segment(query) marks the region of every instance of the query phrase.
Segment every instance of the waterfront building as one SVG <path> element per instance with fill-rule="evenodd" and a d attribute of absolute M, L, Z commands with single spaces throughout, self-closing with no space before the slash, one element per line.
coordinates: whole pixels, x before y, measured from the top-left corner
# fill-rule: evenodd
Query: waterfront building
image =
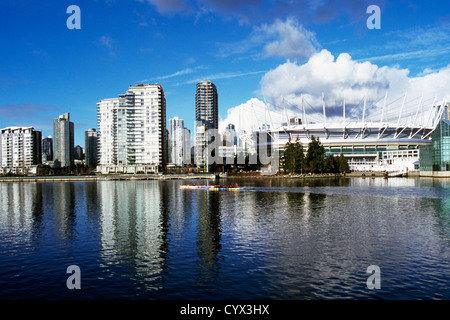
<path fill-rule="evenodd" d="M 42 142 L 42 163 L 47 163 L 51 161 L 53 161 L 53 140 L 51 136 L 47 136 L 49 137 L 43 139 Z"/>
<path fill-rule="evenodd" d="M 209 171 L 212 164 L 208 163 L 209 156 L 207 147 L 212 145 L 212 150 L 216 150 L 213 145 L 215 142 L 217 145 L 219 139 L 217 135 L 218 125 L 218 93 L 215 84 L 207 80 L 205 81 L 201 81 L 197 83 L 195 97 L 195 162 L 198 168 L 203 171 Z"/>
<path fill-rule="evenodd" d="M 443 116 L 432 136 L 432 144 L 420 148 L 421 155 L 420 160 L 420 167 L 421 175 L 437 172 L 435 175 L 443 175 L 438 172 L 446 172 L 450 171 L 450 104 L 446 104 Z"/>
<path fill-rule="evenodd" d="M 30 169 L 42 163 L 42 131 L 35 131 L 33 127 L 8 127 L 0 130 L 0 157 L 1 173 L 25 174 L 30 173 Z"/>
<path fill-rule="evenodd" d="M 84 160 L 84 152 L 82 147 L 78 145 L 74 148 L 74 160 Z"/>
<path fill-rule="evenodd" d="M 73 167 L 74 163 L 74 123 L 70 121 L 70 113 L 66 113 L 53 120 L 54 140 L 54 153 L 53 166 L 57 168 Z"/>
<path fill-rule="evenodd" d="M 97 166 L 98 162 L 98 136 L 97 132 L 95 128 L 88 129 L 90 130 L 85 131 L 85 164 L 87 168 L 94 168 Z"/>
<path fill-rule="evenodd" d="M 158 84 L 139 84 L 134 86 L 130 86 L 126 93 L 112 99 L 104 99 L 97 103 L 98 129 L 98 165 L 97 169 L 103 173 L 118 173 L 161 172 L 165 170 L 166 160 L 166 101 L 162 86 Z"/>
<path fill-rule="evenodd" d="M 190 153 L 191 151 L 190 134 L 190 130 L 184 127 L 184 120 L 177 117 L 172 118 L 174 119 L 169 119 L 169 133 L 168 137 L 169 145 L 169 163 L 177 167 L 181 167 L 187 165 L 191 163 Z"/>
<path fill-rule="evenodd" d="M 346 115 L 346 106 L 343 102 L 342 117 L 336 116 L 336 109 L 332 117 L 327 118 L 325 101 L 323 105 L 322 119 L 316 114 L 319 108 L 315 108 L 314 118 L 306 112 L 306 103 L 298 109 L 302 115 L 285 121 L 279 126 L 271 126 L 264 129 L 260 126 L 258 130 L 244 134 L 241 138 L 251 146 L 255 146 L 256 151 L 270 145 L 264 139 L 266 146 L 260 146 L 256 139 L 257 135 L 265 134 L 271 141 L 271 148 L 281 156 L 284 152 L 284 147 L 288 141 L 299 141 L 304 147 L 305 153 L 312 137 L 318 138 L 325 150 L 326 154 L 336 156 L 343 154 L 347 160 L 352 171 L 382 171 L 404 173 L 418 169 L 420 154 L 425 146 L 431 146 L 433 133 L 437 129 L 444 111 L 445 99 L 441 105 L 424 105 L 421 98 L 419 104 L 408 108 L 405 104 L 406 94 L 400 106 L 390 105 L 388 110 L 386 103 L 387 94 L 382 109 L 369 115 L 365 102 L 361 114 Z"/>
<path fill-rule="evenodd" d="M 234 159 L 236 158 L 236 164 L 244 164 L 244 160 L 247 153 L 245 145 L 239 136 L 240 132 L 236 131 L 234 124 L 228 124 L 224 131 L 221 135 L 221 139 L 222 143 L 219 147 L 219 157 L 223 159 L 223 164 L 231 164 L 235 163 Z"/>

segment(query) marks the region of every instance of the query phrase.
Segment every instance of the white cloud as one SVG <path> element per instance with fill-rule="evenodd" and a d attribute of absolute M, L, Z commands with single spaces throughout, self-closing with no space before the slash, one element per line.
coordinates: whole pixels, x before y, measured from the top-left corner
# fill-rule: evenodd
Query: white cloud
<path fill-rule="evenodd" d="M 100 45 L 107 47 L 108 49 L 112 49 L 114 41 L 112 39 L 109 35 L 104 35 L 100 37 L 99 40 Z"/>
<path fill-rule="evenodd" d="M 344 97 L 346 102 L 346 117 L 361 120 L 364 96 L 367 100 L 366 119 L 377 121 L 381 118 L 381 110 L 384 103 L 385 94 L 388 93 L 387 105 L 384 114 L 384 119 L 391 119 L 396 121 L 399 115 L 404 95 L 407 94 L 406 104 L 402 115 L 402 120 L 414 117 L 423 93 L 421 115 L 424 122 L 425 114 L 422 110 L 429 110 L 433 102 L 437 105 L 441 103 L 444 97 L 450 98 L 450 65 L 437 71 L 427 70 L 424 76 L 411 77 L 408 69 L 402 69 L 394 67 L 379 66 L 369 62 L 360 62 L 353 60 L 349 54 L 344 53 L 335 58 L 327 49 L 313 55 L 305 64 L 288 61 L 268 72 L 262 77 L 260 92 L 261 96 L 267 99 L 273 122 L 287 121 L 285 112 L 282 120 L 281 115 L 286 107 L 287 117 L 298 116 L 302 117 L 302 95 L 304 98 L 308 121 L 322 121 L 322 92 L 325 96 L 327 119 L 334 117 L 342 117 L 342 108 Z M 258 126 L 255 122 L 260 124 L 264 122 L 266 107 L 261 99 L 251 99 L 245 103 L 228 110 L 227 118 L 222 121 L 223 124 L 234 123 L 237 127 L 241 122 L 244 129 L 248 130 Z M 244 108 L 249 110 L 245 113 L 241 112 Z"/>
<path fill-rule="evenodd" d="M 294 18 L 287 18 L 285 21 L 278 19 L 271 25 L 264 24 L 260 27 L 255 29 L 254 34 L 258 37 L 265 39 L 268 43 L 264 45 L 264 49 L 266 56 L 276 56 L 303 60 L 308 58 L 314 54 L 319 46 L 314 33 L 304 28 Z"/>
<path fill-rule="evenodd" d="M 112 56 L 115 56 L 116 54 L 115 50 L 116 48 L 116 44 L 115 40 L 112 39 L 111 36 L 107 35 L 103 35 L 97 40 L 98 44 L 102 46 L 107 48 L 109 50 L 109 54 Z"/>
<path fill-rule="evenodd" d="M 306 29 L 293 18 L 287 18 L 285 21 L 278 19 L 272 24 L 264 24 L 254 28 L 248 37 L 241 41 L 233 43 L 219 43 L 219 56 L 224 57 L 232 55 L 244 55 L 255 58 L 279 57 L 304 61 L 318 51 L 319 45 L 314 33 Z"/>
<path fill-rule="evenodd" d="M 168 79 L 185 75 L 191 74 L 199 70 L 207 68 L 204 66 L 195 66 L 197 67 L 187 68 L 180 70 L 168 75 L 158 77 L 157 79 L 161 80 L 162 79 Z"/>
<path fill-rule="evenodd" d="M 238 130 L 243 130 L 250 131 L 259 127 L 263 124 L 267 124 L 277 126 L 281 125 L 281 114 L 270 112 L 270 106 L 268 109 L 264 101 L 256 98 L 252 98 L 246 102 L 227 110 L 227 118 L 219 120 L 219 132 L 223 132 L 228 124 L 234 124 L 237 131 Z"/>

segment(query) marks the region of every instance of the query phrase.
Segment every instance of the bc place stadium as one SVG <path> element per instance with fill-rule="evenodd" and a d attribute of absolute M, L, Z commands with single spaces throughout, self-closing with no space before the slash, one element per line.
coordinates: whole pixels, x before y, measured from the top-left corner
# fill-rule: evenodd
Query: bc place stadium
<path fill-rule="evenodd" d="M 380 171 L 400 174 L 419 170 L 420 150 L 426 146 L 431 146 L 433 133 L 443 118 L 450 125 L 450 109 L 446 99 L 439 101 L 434 97 L 426 99 L 422 96 L 410 99 L 405 95 L 387 104 L 387 93 L 379 105 L 368 113 L 368 105 L 364 97 L 358 106 L 346 106 L 345 99 L 339 109 L 340 115 L 336 116 L 336 107 L 333 108 L 333 116 L 329 118 L 327 113 L 328 107 L 323 94 L 320 113 L 317 107 L 313 108 L 303 97 L 300 106 L 291 106 L 289 114 L 298 111 L 296 116 L 288 116 L 285 105 L 277 108 L 282 115 L 282 124 L 273 128 L 270 122 L 261 125 L 251 134 L 242 134 L 241 139 L 249 144 L 259 148 L 257 136 L 266 133 L 268 137 L 267 144 L 274 150 L 278 150 L 281 155 L 287 142 L 299 141 L 306 149 L 312 137 L 318 138 L 325 150 L 326 154 L 338 156 L 343 154 L 348 161 L 351 171 Z"/>

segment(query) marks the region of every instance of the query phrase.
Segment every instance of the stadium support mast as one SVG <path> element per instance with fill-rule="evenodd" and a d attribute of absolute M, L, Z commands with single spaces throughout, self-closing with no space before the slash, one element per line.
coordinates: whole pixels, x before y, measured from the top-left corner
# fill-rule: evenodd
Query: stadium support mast
<path fill-rule="evenodd" d="M 386 105 L 388 93 L 386 92 L 383 106 L 382 111 L 380 123 L 380 130 L 382 126 L 383 125 L 384 117 L 384 116 Z"/>
<path fill-rule="evenodd" d="M 367 100 L 366 96 L 364 96 L 364 100 L 363 111 L 362 120 L 363 124 L 365 123 L 365 119 L 366 107 Z"/>
<path fill-rule="evenodd" d="M 325 103 L 325 99 L 323 91 L 322 93 L 323 109 L 323 123 L 325 129 L 326 127 L 326 116 Z"/>
<path fill-rule="evenodd" d="M 345 140 L 346 126 L 346 104 L 345 97 L 344 95 L 343 104 L 343 137 Z"/>
<path fill-rule="evenodd" d="M 407 95 L 407 93 L 405 93 L 405 94 L 401 108 L 397 124 L 397 128 L 398 128 L 400 124 L 401 118 L 405 104 Z"/>
<path fill-rule="evenodd" d="M 412 126 L 415 127 L 413 126 L 417 123 L 416 122 L 420 108 L 422 104 L 423 100 L 423 92 L 422 95 L 416 111 L 416 112 L 413 122 Z"/>
<path fill-rule="evenodd" d="M 304 102 L 304 98 L 302 93 L 301 95 L 302 106 L 303 112 L 303 118 L 302 120 L 303 128 L 305 128 L 306 118 L 306 112 Z"/>
<path fill-rule="evenodd" d="M 429 125 L 429 122 L 431 126 L 432 124 L 432 120 L 431 118 L 434 112 L 435 104 L 437 97 L 435 96 L 432 104 L 430 110 L 427 121 L 426 122 L 424 125 L 427 126 Z M 431 124 L 430 122 L 431 119 Z"/>

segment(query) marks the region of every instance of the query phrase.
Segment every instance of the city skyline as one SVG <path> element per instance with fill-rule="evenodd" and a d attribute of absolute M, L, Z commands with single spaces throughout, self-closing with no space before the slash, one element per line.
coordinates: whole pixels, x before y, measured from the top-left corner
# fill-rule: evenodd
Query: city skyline
<path fill-rule="evenodd" d="M 220 92 L 219 126 L 223 129 L 229 122 L 239 126 L 238 117 L 247 118 L 250 107 L 260 111 L 266 98 L 274 109 L 281 104 L 276 100 L 283 95 L 291 104 L 298 104 L 299 93 L 309 94 L 312 106 L 324 91 L 329 98 L 328 105 L 340 104 L 344 93 L 349 104 L 359 102 L 365 94 L 375 104 L 387 91 L 394 101 L 408 91 L 412 100 L 422 90 L 427 98 L 437 95 L 439 100 L 449 92 L 450 67 L 447 58 L 450 48 L 450 20 L 447 2 L 437 1 L 430 4 L 424 1 L 397 2 L 343 1 L 337 5 L 330 1 L 314 4 L 301 1 L 244 1 L 228 4 L 205 0 L 165 2 L 156 0 L 127 3 L 117 0 L 91 2 L 81 1 L 74 3 L 81 8 L 81 30 L 69 30 L 66 25 L 68 4 L 44 1 L 39 4 L 5 1 L 0 4 L 2 37 L 8 44 L 0 54 L 0 127 L 32 126 L 46 137 L 52 134 L 52 119 L 69 111 L 75 125 L 75 145 L 84 146 L 84 131 L 96 127 L 96 104 L 101 98 L 112 97 L 124 87 L 138 83 L 160 83 L 165 90 L 167 101 L 167 119 L 177 116 L 185 120 L 185 126 L 194 132 L 195 85 L 199 81 L 209 79 L 216 84 Z M 373 3 L 381 8 L 381 29 L 369 30 L 366 25 L 369 15 L 366 10 Z"/>

